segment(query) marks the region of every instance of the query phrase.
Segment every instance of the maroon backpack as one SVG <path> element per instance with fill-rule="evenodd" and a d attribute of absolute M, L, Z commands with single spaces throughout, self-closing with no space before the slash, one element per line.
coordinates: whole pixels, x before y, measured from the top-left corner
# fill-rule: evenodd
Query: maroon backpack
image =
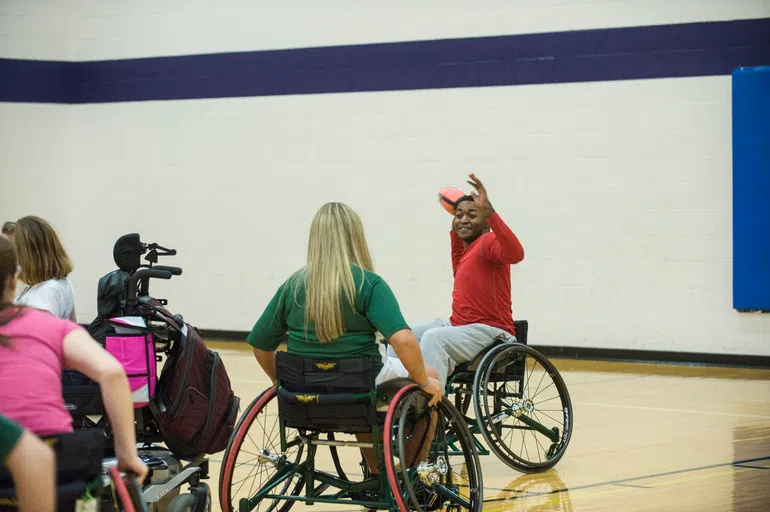
<path fill-rule="evenodd" d="M 179 330 L 181 334 L 161 372 L 157 388 L 153 413 L 165 443 L 176 456 L 190 461 L 202 454 L 214 454 L 225 449 L 232 433 L 238 415 L 240 399 L 234 395 L 225 367 L 218 353 L 207 348 L 199 332 L 186 322 Z M 176 328 L 175 322 L 168 318 L 170 324 Z"/>

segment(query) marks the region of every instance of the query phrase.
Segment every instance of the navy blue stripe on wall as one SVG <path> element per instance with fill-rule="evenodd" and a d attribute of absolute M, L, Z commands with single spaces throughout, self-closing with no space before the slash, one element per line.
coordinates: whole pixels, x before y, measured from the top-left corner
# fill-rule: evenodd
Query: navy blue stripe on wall
<path fill-rule="evenodd" d="M 68 63 L 63 70 L 61 62 L 0 60 L 0 101 L 87 103 L 359 92 L 564 83 L 682 77 L 729 75 L 735 68 L 770 64 L 770 18 L 488 37 L 279 50 Z"/>
<path fill-rule="evenodd" d="M 78 85 L 74 75 L 74 67 L 72 62 L 5 59 L 0 59 L 0 101 L 9 102 L 66 103 L 70 103 L 79 94 L 73 89 Z"/>

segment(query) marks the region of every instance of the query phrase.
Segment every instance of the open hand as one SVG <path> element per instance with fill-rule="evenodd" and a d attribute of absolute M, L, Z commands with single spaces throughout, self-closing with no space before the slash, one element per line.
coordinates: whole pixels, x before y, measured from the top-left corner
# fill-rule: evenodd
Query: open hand
<path fill-rule="evenodd" d="M 484 217 L 487 218 L 491 216 L 495 213 L 494 209 L 489 201 L 486 190 L 484 186 L 474 173 L 469 174 L 470 180 L 467 182 L 474 187 L 475 192 L 471 191 L 471 196 L 473 199 L 476 206 Z"/>

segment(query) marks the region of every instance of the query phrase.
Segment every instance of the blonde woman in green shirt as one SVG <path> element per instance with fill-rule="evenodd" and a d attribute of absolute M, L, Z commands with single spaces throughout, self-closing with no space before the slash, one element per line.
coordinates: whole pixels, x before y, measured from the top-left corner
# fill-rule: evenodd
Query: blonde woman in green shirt
<path fill-rule="evenodd" d="M 418 342 L 403 317 L 396 299 L 387 283 L 373 271 L 373 266 L 360 217 L 349 206 L 333 201 L 322 206 L 313 219 L 310 231 L 307 264 L 281 285 L 246 339 L 252 347 L 257 361 L 271 379 L 276 380 L 275 352 L 284 336 L 288 334 L 287 349 L 289 353 L 310 357 L 347 357 L 376 356 L 381 363 L 377 384 L 396 378 L 410 377 L 432 396 L 431 406 L 441 400 L 442 392 L 434 369 L 425 367 Z M 378 330 L 394 350 L 398 358 L 387 358 L 385 349 L 375 338 Z"/>
<path fill-rule="evenodd" d="M 343 358 L 374 356 L 380 364 L 376 385 L 398 378 L 411 378 L 431 396 L 430 407 L 441 401 L 442 393 L 436 370 L 425 366 L 418 341 L 404 319 L 395 296 L 386 282 L 375 273 L 360 217 L 347 205 L 336 201 L 322 205 L 312 221 L 309 238 L 307 264 L 281 285 L 253 328 L 247 339 L 259 364 L 275 384 L 276 380 L 275 351 L 287 333 L 287 352 L 306 357 Z M 398 357 L 387 357 L 385 347 L 375 339 L 377 331 L 385 338 Z M 364 451 L 373 474 L 376 470 L 371 449 Z M 367 439 L 365 435 L 359 435 L 361 440 Z"/>

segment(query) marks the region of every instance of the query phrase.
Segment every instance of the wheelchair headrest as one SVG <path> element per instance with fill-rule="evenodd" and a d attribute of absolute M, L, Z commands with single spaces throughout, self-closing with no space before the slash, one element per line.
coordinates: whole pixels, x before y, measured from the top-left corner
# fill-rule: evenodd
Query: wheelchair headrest
<path fill-rule="evenodd" d="M 115 262 L 119 269 L 131 273 L 137 270 L 141 264 L 141 256 L 146 250 L 146 246 L 141 242 L 139 233 L 132 233 L 121 236 L 115 243 L 113 251 L 113 257 Z"/>

